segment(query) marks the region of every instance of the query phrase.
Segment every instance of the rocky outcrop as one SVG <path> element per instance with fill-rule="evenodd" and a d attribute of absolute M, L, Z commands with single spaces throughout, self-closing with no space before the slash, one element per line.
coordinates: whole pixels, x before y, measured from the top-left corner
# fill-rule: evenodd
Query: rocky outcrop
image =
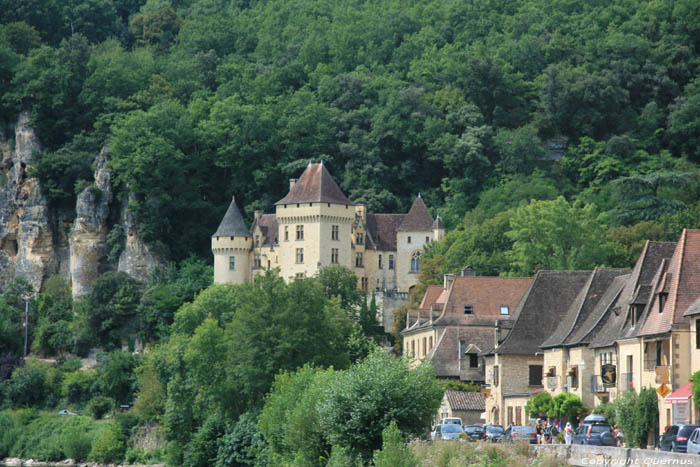
<path fill-rule="evenodd" d="M 152 253 L 140 236 L 137 229 L 137 225 L 133 211 L 129 207 L 129 203 L 135 199 L 132 193 L 123 200 L 121 210 L 120 223 L 124 230 L 126 238 L 124 248 L 120 256 L 117 270 L 125 272 L 138 281 L 142 282 L 146 282 L 149 274 L 152 269 L 160 264 L 157 258 Z"/>
<path fill-rule="evenodd" d="M 15 127 L 15 151 L 8 151 L 7 145 L 2 150 L 2 165 L 0 165 L 0 288 L 17 275 L 22 275 L 31 283 L 35 290 L 39 290 L 45 278 L 58 271 L 55 236 L 47 201 L 41 191 L 38 180 L 28 177 L 26 172 L 27 164 L 31 161 L 33 152 L 40 149 L 39 141 L 34 131 L 29 125 L 29 114 L 23 111 Z"/>
<path fill-rule="evenodd" d="M 106 146 L 97 157 L 95 161 L 94 185 L 87 187 L 78 195 L 76 203 L 76 215 L 70 238 L 70 271 L 73 297 L 76 298 L 90 293 L 92 289 L 92 282 L 98 277 L 101 267 L 107 263 L 107 245 L 108 223 L 110 215 L 110 204 L 113 198 L 113 191 L 111 181 L 111 171 L 107 166 L 108 150 Z"/>

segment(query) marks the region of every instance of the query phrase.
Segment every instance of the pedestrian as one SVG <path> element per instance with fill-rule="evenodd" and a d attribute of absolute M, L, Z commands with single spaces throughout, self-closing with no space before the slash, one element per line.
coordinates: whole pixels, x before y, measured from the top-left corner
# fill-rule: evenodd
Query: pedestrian
<path fill-rule="evenodd" d="M 543 438 L 542 436 L 543 432 L 542 426 L 542 422 L 539 418 L 537 421 L 536 428 L 537 444 L 542 444 Z"/>
<path fill-rule="evenodd" d="M 544 439 L 544 443 L 542 444 L 551 444 L 551 426 L 546 420 L 544 423 L 543 431 Z"/>
<path fill-rule="evenodd" d="M 570 422 L 567 422 L 564 430 L 565 436 L 565 443 L 568 445 L 572 444 L 573 438 L 573 430 L 571 425 Z"/>

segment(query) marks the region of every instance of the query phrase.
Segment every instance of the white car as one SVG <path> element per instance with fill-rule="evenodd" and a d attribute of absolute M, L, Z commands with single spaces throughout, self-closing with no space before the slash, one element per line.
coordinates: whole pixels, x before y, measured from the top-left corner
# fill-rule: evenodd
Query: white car
<path fill-rule="evenodd" d="M 462 420 L 463 419 L 455 417 L 453 418 L 444 418 L 441 420 L 441 424 L 456 424 L 461 426 L 463 425 Z"/>
<path fill-rule="evenodd" d="M 687 454 L 700 454 L 700 428 L 696 428 L 691 434 L 687 442 Z"/>

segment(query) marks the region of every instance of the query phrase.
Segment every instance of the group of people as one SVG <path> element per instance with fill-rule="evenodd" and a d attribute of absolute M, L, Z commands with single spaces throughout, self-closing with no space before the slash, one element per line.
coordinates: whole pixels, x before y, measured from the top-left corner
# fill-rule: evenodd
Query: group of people
<path fill-rule="evenodd" d="M 551 423 L 546 420 L 538 419 L 536 423 L 535 430 L 537 438 L 537 444 L 552 444 L 553 440 L 556 440 L 556 437 L 560 430 L 558 426 L 560 422 L 556 421 Z"/>

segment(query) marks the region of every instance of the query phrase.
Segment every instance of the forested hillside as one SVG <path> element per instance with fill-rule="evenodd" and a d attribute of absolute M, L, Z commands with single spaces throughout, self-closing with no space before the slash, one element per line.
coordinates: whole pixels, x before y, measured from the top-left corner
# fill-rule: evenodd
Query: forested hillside
<path fill-rule="evenodd" d="M 5 138 L 21 110 L 30 110 L 44 150 L 32 167 L 56 209 L 73 209 L 77 189 L 92 181 L 91 163 L 103 145 L 111 144 L 114 178 L 122 192 L 132 190 L 142 237 L 168 259 L 181 260 L 193 252 L 206 257 L 211 236 L 233 193 L 250 218 L 254 209 L 268 210 L 285 193 L 289 177 L 297 176 L 309 160 L 323 160 L 349 196 L 375 212 L 404 212 L 418 191 L 454 232 L 435 251 L 427 272 L 452 269 L 471 263 L 484 273 L 528 274 L 535 267 L 587 267 L 594 264 L 629 265 L 640 239 L 677 236 L 678 227 L 699 223 L 697 165 L 700 161 L 700 86 L 698 52 L 700 45 L 700 4 L 693 0 L 520 0 L 392 0 L 327 2 L 320 0 L 70 0 L 0 0 L 0 102 Z M 522 243 L 536 231 L 535 219 L 545 220 L 581 237 L 566 239 L 576 251 L 552 251 Z M 531 199 L 554 200 L 558 200 L 514 210 Z M 590 245 L 594 251 L 581 251 L 577 244 Z"/>

